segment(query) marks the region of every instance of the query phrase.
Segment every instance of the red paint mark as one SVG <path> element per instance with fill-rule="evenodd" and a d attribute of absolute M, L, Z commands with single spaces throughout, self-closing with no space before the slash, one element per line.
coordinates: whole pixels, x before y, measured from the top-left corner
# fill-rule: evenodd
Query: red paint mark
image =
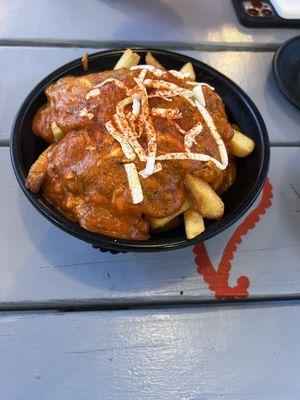
<path fill-rule="evenodd" d="M 235 286 L 231 288 L 228 283 L 229 275 L 232 266 L 231 264 L 238 244 L 242 243 L 242 237 L 246 235 L 248 231 L 254 228 L 260 218 L 272 204 L 271 199 L 273 198 L 272 187 L 268 177 L 263 188 L 261 200 L 258 205 L 245 219 L 236 229 L 229 240 L 223 252 L 222 258 L 218 267 L 217 272 L 214 268 L 209 257 L 204 243 L 200 243 L 194 247 L 193 251 L 196 255 L 195 261 L 197 265 L 197 272 L 200 273 L 208 284 L 209 289 L 215 293 L 215 297 L 219 299 L 224 298 L 234 298 L 247 297 L 250 282 L 248 277 L 244 276 L 239 277 Z"/>

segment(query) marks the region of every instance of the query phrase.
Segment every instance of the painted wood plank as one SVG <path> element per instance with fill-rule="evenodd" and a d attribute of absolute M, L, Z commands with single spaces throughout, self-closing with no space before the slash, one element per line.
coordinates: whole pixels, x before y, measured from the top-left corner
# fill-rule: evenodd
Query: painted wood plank
<path fill-rule="evenodd" d="M 261 112 L 267 125 L 271 141 L 277 143 L 300 143 L 299 133 L 300 119 L 300 114 L 297 109 L 286 100 L 273 81 L 270 71 L 273 53 L 235 52 L 199 52 L 193 51 L 184 53 L 211 65 L 239 84 L 249 95 L 257 105 Z M 20 104 L 35 85 L 50 72 L 67 62 L 82 55 L 86 51 L 96 51 L 91 49 L 33 48 L 0 48 L 0 58 L 6 61 L 0 64 L 0 73 L 2 77 L 0 85 L 1 96 L 0 101 L 0 139 L 8 140 L 12 123 Z M 22 65 L 21 80 L 20 77 L 20 59 Z"/>
<path fill-rule="evenodd" d="M 88 0 L 84 2 L 77 0 L 73 1 L 67 0 L 56 2 L 45 0 L 32 0 L 29 7 L 25 2 L 18 0 L 12 2 L 8 0 L 1 0 L 0 39 L 5 40 L 46 40 L 50 42 L 63 42 L 67 41 L 100 43 L 115 42 L 153 43 L 189 45 L 209 44 L 241 44 L 245 46 L 278 44 L 300 32 L 296 29 L 250 29 L 240 25 L 230 1 L 226 0 L 172 0 L 154 1 L 124 0 L 110 1 Z"/>
<path fill-rule="evenodd" d="M 26 303 L 31 306 L 42 304 L 53 306 L 64 304 L 110 304 L 199 301 L 214 299 L 214 294 L 208 288 L 207 284 L 196 270 L 192 248 L 171 252 L 152 254 L 124 254 L 114 255 L 101 253 L 82 242 L 60 231 L 41 216 L 37 212 L 25 198 L 18 186 L 11 169 L 8 148 L 0 148 L 0 218 L 1 222 L 0 237 L 0 304 L 2 308 Z M 300 253 L 299 241 L 300 233 L 300 174 L 300 148 L 272 148 L 270 179 L 272 183 L 274 196 L 273 203 L 256 227 L 245 236 L 234 255 L 230 277 L 230 282 L 233 286 L 238 276 L 245 275 L 250 279 L 250 297 L 255 298 L 300 295 L 300 271 L 299 267 Z M 240 222 L 205 244 L 212 263 L 216 268 L 220 261 L 224 248 Z M 258 201 L 252 209 L 256 209 Z"/>
<path fill-rule="evenodd" d="M 0 373 L 1 397 L 6 400 L 37 399 L 91 400 L 100 398 L 104 400 L 166 399 L 221 400 L 294 400 L 300 397 L 299 371 L 300 367 L 300 303 L 266 306 L 224 308 L 214 307 L 191 309 L 185 308 L 179 309 L 108 312 L 9 314 L 2 314 L 0 318 L 0 350 L 1 354 Z"/>

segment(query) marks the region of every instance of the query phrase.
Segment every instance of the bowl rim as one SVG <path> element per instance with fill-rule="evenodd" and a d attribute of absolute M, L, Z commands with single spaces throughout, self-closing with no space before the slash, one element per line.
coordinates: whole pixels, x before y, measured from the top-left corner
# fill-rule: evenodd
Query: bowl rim
<path fill-rule="evenodd" d="M 11 129 L 10 148 L 10 153 L 13 169 L 20 187 L 34 207 L 45 217 L 55 225 L 64 231 L 74 236 L 91 244 L 112 250 L 138 252 L 147 252 L 178 249 L 197 244 L 207 240 L 222 232 L 233 224 L 247 212 L 257 198 L 267 177 L 270 159 L 270 145 L 267 130 L 262 117 L 256 106 L 248 96 L 236 83 L 205 63 L 188 56 L 167 50 L 153 48 L 135 47 L 131 47 L 132 50 L 139 52 L 143 54 L 150 50 L 153 54 L 170 56 L 184 63 L 189 62 L 226 81 L 237 94 L 247 105 L 259 129 L 261 136 L 262 154 L 262 158 L 258 176 L 251 190 L 243 201 L 228 215 L 223 217 L 218 225 L 216 225 L 212 231 L 205 231 L 200 235 L 193 239 L 162 239 L 158 242 L 152 243 L 151 239 L 143 241 L 122 239 L 115 238 L 92 232 L 86 230 L 78 224 L 68 220 L 61 214 L 57 211 L 55 212 L 46 206 L 45 202 L 41 202 L 39 196 L 29 191 L 25 186 L 25 173 L 21 161 L 18 156 L 19 148 L 19 137 L 20 129 L 25 114 L 30 105 L 52 81 L 58 80 L 61 76 L 67 74 L 69 70 L 82 65 L 81 57 L 67 63 L 50 73 L 35 86 L 27 96 L 21 105 L 16 115 Z M 97 59 L 107 55 L 109 56 L 120 55 L 126 48 L 118 48 L 93 53 L 89 55 L 89 60 Z"/>
<path fill-rule="evenodd" d="M 300 109 L 300 100 L 297 100 L 291 93 L 281 78 L 281 75 L 279 69 L 279 61 L 283 54 L 289 46 L 291 43 L 299 41 L 300 44 L 300 36 L 297 36 L 290 39 L 285 42 L 278 48 L 273 57 L 272 64 L 273 77 L 278 87 L 284 95 L 293 105 L 299 109 Z"/>

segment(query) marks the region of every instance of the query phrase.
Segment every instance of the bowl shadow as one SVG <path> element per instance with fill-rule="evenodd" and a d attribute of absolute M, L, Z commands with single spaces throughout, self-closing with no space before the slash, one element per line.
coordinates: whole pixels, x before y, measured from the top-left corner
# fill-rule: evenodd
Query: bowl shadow
<path fill-rule="evenodd" d="M 108 252 L 104 253 L 88 244 L 62 231 L 51 224 L 43 217 L 25 200 L 22 192 L 18 189 L 18 202 L 20 210 L 21 222 L 33 247 L 42 255 L 43 263 L 40 268 L 48 269 L 52 268 L 70 278 L 70 285 L 76 285 L 78 281 L 84 286 L 89 285 L 95 293 L 95 288 L 99 289 L 99 296 L 105 295 L 105 291 L 131 292 L 148 293 L 153 292 L 168 293 L 168 287 L 180 286 L 181 282 L 195 274 L 194 256 L 191 247 L 170 252 L 154 253 L 142 253 L 112 254 Z"/>

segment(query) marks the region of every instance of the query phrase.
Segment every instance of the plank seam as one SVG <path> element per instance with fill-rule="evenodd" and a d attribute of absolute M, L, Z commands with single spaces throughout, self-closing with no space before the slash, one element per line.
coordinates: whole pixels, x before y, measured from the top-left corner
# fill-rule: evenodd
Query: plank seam
<path fill-rule="evenodd" d="M 252 298 L 238 299 L 231 299 L 220 301 L 216 300 L 212 297 L 211 299 L 201 300 L 190 299 L 177 301 L 166 299 L 160 299 L 147 301 L 143 300 L 128 300 L 121 299 L 100 304 L 98 301 L 69 299 L 71 300 L 54 300 L 38 302 L 27 302 L 27 301 L 0 303 L 0 312 L 37 311 L 41 311 L 54 310 L 66 312 L 89 311 L 110 311 L 127 310 L 159 308 L 169 308 L 209 306 L 217 307 L 234 306 L 248 307 L 258 303 L 260 304 L 290 302 L 300 302 L 300 293 L 299 294 L 275 296 L 264 296 Z"/>
<path fill-rule="evenodd" d="M 191 50 L 198 51 L 234 51 L 238 52 L 242 51 L 255 52 L 274 52 L 282 43 L 267 43 L 261 44 L 259 43 L 255 44 L 244 42 L 246 43 L 226 43 L 222 42 L 208 43 L 195 43 L 173 42 L 164 42 L 142 41 L 144 42 L 136 41 L 107 41 L 85 40 L 58 40 L 46 39 L 42 40 L 28 39 L 0 39 L 0 47 L 42 47 L 65 48 L 92 48 L 97 49 L 127 47 L 157 47 L 163 49 Z"/>

